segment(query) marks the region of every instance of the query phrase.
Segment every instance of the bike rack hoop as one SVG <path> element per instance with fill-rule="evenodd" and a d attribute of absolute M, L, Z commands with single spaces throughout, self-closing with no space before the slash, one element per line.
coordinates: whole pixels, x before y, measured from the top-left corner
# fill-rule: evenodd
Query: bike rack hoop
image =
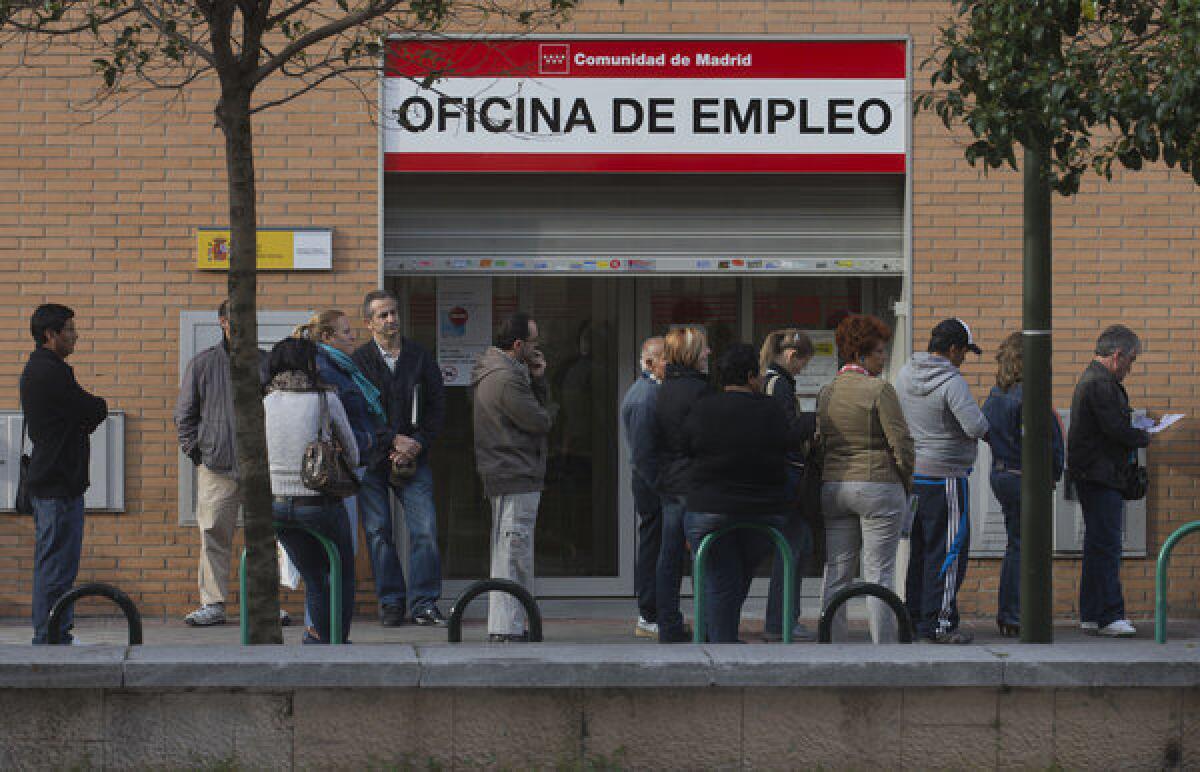
<path fill-rule="evenodd" d="M 897 620 L 899 643 L 913 644 L 913 630 L 911 620 L 904 602 L 891 590 L 879 584 L 863 582 L 854 582 L 838 591 L 831 597 L 820 618 L 818 629 L 818 643 L 831 643 L 832 626 L 833 618 L 840 607 L 851 598 L 863 595 L 877 597 L 889 605 Z"/>
<path fill-rule="evenodd" d="M 128 595 L 115 586 L 103 583 L 89 583 L 71 589 L 58 599 L 52 608 L 47 625 L 47 639 L 49 644 L 59 644 L 62 639 L 62 619 L 68 610 L 81 598 L 94 596 L 107 598 L 115 602 L 123 612 L 127 622 L 129 645 L 141 645 L 143 641 L 143 633 L 141 617 L 136 605 Z"/>
<path fill-rule="evenodd" d="M 514 581 L 498 578 L 489 578 L 476 581 L 465 588 L 453 605 L 448 619 L 447 632 L 449 643 L 462 643 L 462 617 L 468 604 L 478 596 L 486 592 L 497 591 L 504 592 L 517 598 L 524 608 L 529 626 L 530 642 L 543 642 L 542 617 L 537 602 L 527 589 Z"/>

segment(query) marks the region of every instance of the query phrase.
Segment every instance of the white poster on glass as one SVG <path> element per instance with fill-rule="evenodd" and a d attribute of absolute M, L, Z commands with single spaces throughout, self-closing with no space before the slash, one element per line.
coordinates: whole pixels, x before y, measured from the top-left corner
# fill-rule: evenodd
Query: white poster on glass
<path fill-rule="evenodd" d="M 832 381 L 837 373 L 837 361 L 834 332 L 825 330 L 805 330 L 814 346 L 814 355 L 805 368 L 796 378 L 796 394 L 815 396 L 824 386 Z"/>
<path fill-rule="evenodd" d="M 491 344 L 492 332 L 492 291 L 490 278 L 482 277 L 465 278 L 439 278 L 437 282 L 437 356 L 445 386 L 468 386 L 471 368 L 476 360 Z"/>

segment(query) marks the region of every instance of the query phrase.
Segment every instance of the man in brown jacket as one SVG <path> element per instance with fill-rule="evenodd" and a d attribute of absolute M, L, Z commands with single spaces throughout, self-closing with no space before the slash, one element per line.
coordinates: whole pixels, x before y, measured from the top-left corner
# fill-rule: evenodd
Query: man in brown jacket
<path fill-rule="evenodd" d="M 534 573 L 534 528 L 546 469 L 547 439 L 552 423 L 552 411 L 547 409 L 546 360 L 538 349 L 538 325 L 525 313 L 517 312 L 507 321 L 497 336 L 496 345 L 487 349 L 475 363 L 471 376 L 476 467 L 492 509 L 491 577 L 513 580 L 533 593 Z M 490 601 L 488 622 L 489 640 L 497 642 L 529 640 L 520 603 L 508 594 L 495 593 Z"/>

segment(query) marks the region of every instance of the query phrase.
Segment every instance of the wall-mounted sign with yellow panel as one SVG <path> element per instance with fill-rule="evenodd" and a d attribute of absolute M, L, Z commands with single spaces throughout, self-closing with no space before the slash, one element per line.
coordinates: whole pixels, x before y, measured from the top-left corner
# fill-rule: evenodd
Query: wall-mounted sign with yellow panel
<path fill-rule="evenodd" d="M 332 270 L 332 230 L 325 228 L 259 228 L 257 232 L 257 270 Z M 228 229 L 198 228 L 197 233 L 197 268 L 204 270 L 228 270 L 230 258 L 230 233 Z"/>

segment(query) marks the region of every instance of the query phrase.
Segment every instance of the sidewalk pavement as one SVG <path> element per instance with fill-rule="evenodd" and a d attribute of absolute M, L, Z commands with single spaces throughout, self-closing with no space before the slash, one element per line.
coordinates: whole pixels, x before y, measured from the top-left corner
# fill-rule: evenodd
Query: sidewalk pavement
<path fill-rule="evenodd" d="M 635 613 L 622 617 L 549 617 L 543 620 L 544 641 L 548 643 L 571 644 L 632 644 L 653 642 L 648 639 L 634 637 Z M 188 627 L 182 620 L 143 619 L 144 644 L 157 646 L 202 646 L 239 644 L 240 636 L 237 616 L 231 616 L 227 624 L 203 628 Z M 349 635 L 353 642 L 363 644 L 447 645 L 447 629 L 407 624 L 401 627 L 382 627 L 374 617 L 360 616 L 355 619 Z M 86 643 L 121 645 L 128 640 L 125 619 L 120 616 L 76 617 L 75 635 Z M 1017 639 L 1002 638 L 989 619 L 964 621 L 963 628 L 976 634 L 974 645 L 1009 645 L 1018 643 Z M 31 631 L 28 621 L 9 618 L 0 620 L 0 645 L 26 645 L 30 643 Z M 1200 645 L 1200 619 L 1178 619 L 1168 623 L 1168 640 L 1173 643 L 1188 642 Z M 1054 643 L 1077 644 L 1109 640 L 1084 635 L 1075 623 L 1061 620 L 1055 624 Z M 463 643 L 481 643 L 487 638 L 484 620 L 467 618 L 463 626 Z M 762 643 L 761 619 L 743 619 L 742 639 L 748 643 Z M 302 634 L 301 619 L 294 614 L 292 626 L 283 628 L 285 645 L 299 645 Z M 1133 642 L 1152 643 L 1154 638 L 1153 620 L 1133 620 L 1139 632 Z M 870 643 L 864 622 L 851 620 L 849 642 Z M 803 619 L 804 624 L 815 634 L 817 623 L 816 619 Z M 802 646 L 815 644 L 797 643 Z"/>

